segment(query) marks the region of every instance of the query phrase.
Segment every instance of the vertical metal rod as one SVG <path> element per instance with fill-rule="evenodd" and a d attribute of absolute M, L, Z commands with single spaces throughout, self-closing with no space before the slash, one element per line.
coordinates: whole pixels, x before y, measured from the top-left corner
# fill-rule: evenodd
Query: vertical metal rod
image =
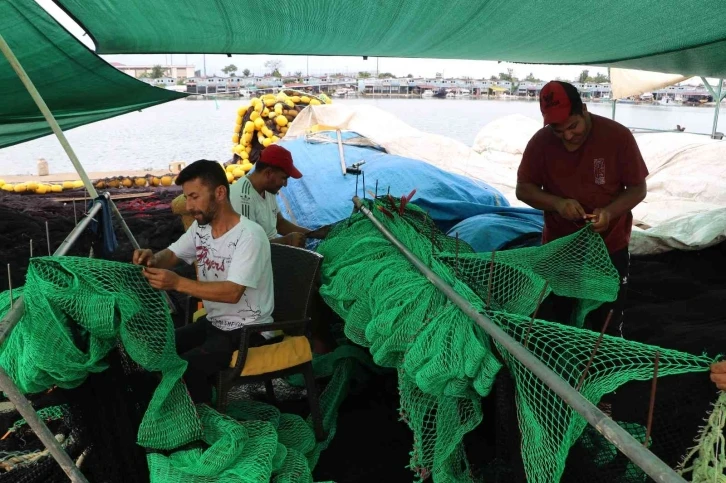
<path fill-rule="evenodd" d="M 458 230 L 455 234 L 456 238 L 455 259 L 455 275 L 458 279 L 459 273 L 459 234 Z"/>
<path fill-rule="evenodd" d="M 29 258 L 32 258 L 33 256 L 33 241 L 34 240 L 30 239 L 30 254 Z"/>
<path fill-rule="evenodd" d="M 27 74 L 12 51 L 2 35 L 0 35 L 0 50 L 3 54 L 24 85 L 26 89 L 33 99 L 58 139 L 71 161 L 89 193 L 96 199 L 98 195 L 86 172 L 64 134 L 52 113 Z"/>
<path fill-rule="evenodd" d="M 47 240 L 48 256 L 51 256 L 51 246 L 50 241 L 49 228 L 48 221 L 45 221 L 46 235 Z"/>
<path fill-rule="evenodd" d="M 718 124 L 720 108 L 720 104 L 722 96 L 723 85 L 724 79 L 719 79 L 719 84 L 717 94 L 714 100 L 716 101 L 714 113 L 714 117 L 712 129 L 712 138 L 715 138 L 718 128 Z"/>
<path fill-rule="evenodd" d="M 390 196 L 390 187 L 389 185 L 387 192 L 387 196 Z"/>
<path fill-rule="evenodd" d="M 52 433 L 39 417 L 32 406 L 22 394 L 14 383 L 2 367 L 0 367 L 0 387 L 17 409 L 20 414 L 25 420 L 66 474 L 73 483 L 88 483 L 88 481 L 77 467 L 69 456 L 63 449 Z"/>
<path fill-rule="evenodd" d="M 546 280 L 544 286 L 539 296 L 538 300 L 537 305 L 533 313 L 527 328 L 525 335 L 523 344 L 525 348 L 528 348 L 528 343 L 529 337 L 533 323 L 536 318 L 545 294 L 548 288 L 548 283 Z"/>
<path fill-rule="evenodd" d="M 375 193 L 374 197 L 375 196 L 374 200 L 378 199 L 377 198 L 378 183 L 378 179 L 376 180 L 375 189 Z"/>
<path fill-rule="evenodd" d="M 345 159 L 344 150 L 341 135 L 341 130 L 337 128 L 336 132 L 339 155 L 339 158 L 341 166 L 343 176 L 346 176 L 347 172 L 347 167 Z"/>
<path fill-rule="evenodd" d="M 362 174 L 362 182 L 363 196 L 365 200 L 366 198 L 366 190 L 365 177 L 365 173 L 364 171 L 360 174 Z"/>
<path fill-rule="evenodd" d="M 490 271 L 488 279 L 488 283 L 487 298 L 486 304 L 487 308 L 490 308 L 491 292 L 493 277 L 495 258 L 495 251 L 492 251 L 491 256 L 490 267 Z"/>
<path fill-rule="evenodd" d="M 358 194 L 358 183 L 359 175 L 360 174 L 356 173 L 356 186 L 355 195 L 357 198 Z"/>
<path fill-rule="evenodd" d="M 7 264 L 8 282 L 9 291 L 10 303 L 10 309 L 12 309 L 14 304 L 14 302 L 12 294 L 12 287 L 11 272 L 11 268 L 9 263 Z"/>
<path fill-rule="evenodd" d="M 434 253 L 434 249 L 435 245 L 434 241 L 435 237 L 435 224 L 432 219 L 430 215 L 430 212 L 427 212 L 427 218 L 429 219 L 430 223 L 430 242 L 431 244 L 432 254 Z"/>
<path fill-rule="evenodd" d="M 659 351 L 656 351 L 655 355 L 654 366 L 654 373 L 651 387 L 651 391 L 649 405 L 649 410 L 647 419 L 647 423 L 645 440 L 643 444 L 646 449 L 649 445 L 649 442 L 651 434 L 655 400 L 657 383 L 658 372 L 659 364 Z"/>
<path fill-rule="evenodd" d="M 586 399 L 561 377 L 544 364 L 502 329 L 461 296 L 448 284 L 409 250 L 364 206 L 358 198 L 353 198 L 354 204 L 384 236 L 388 240 L 401 252 L 404 257 L 456 306 L 507 351 L 574 410 L 635 464 L 656 481 L 660 483 L 686 483 L 686 481 L 671 468 L 647 449 L 631 435 Z"/>
<path fill-rule="evenodd" d="M 74 225 L 77 225 L 78 222 L 77 221 L 76 203 L 76 202 L 74 198 L 73 200 L 73 204 L 74 218 Z"/>
<path fill-rule="evenodd" d="M 579 392 L 586 377 L 590 367 L 598 350 L 606 330 L 609 324 L 613 314 L 613 310 L 610 310 L 592 352 L 576 388 L 577 391 Z"/>
<path fill-rule="evenodd" d="M 611 119 L 614 120 L 615 120 L 616 104 L 616 99 L 614 98 L 612 98 L 612 108 Z"/>
<path fill-rule="evenodd" d="M 130 229 L 126 223 L 118 208 L 111 198 L 110 193 L 106 192 L 105 195 L 113 211 L 117 218 L 124 232 L 129 239 L 134 249 L 139 249 L 140 246 L 134 236 Z M 166 291 L 162 291 L 162 294 L 171 312 L 175 314 L 177 310 L 171 299 Z"/>

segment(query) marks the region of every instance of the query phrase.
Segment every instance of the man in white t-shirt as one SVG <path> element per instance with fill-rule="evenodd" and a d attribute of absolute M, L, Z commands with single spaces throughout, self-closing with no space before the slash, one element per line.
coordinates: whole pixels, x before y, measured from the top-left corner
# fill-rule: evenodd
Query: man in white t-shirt
<path fill-rule="evenodd" d="M 242 178 L 231 187 L 230 197 L 233 208 L 243 216 L 261 225 L 271 243 L 278 243 L 300 247 L 304 247 L 306 238 L 323 238 L 327 235 L 328 226 L 314 231 L 296 225 L 283 217 L 277 204 L 276 195 L 282 187 L 286 186 L 289 178 L 299 179 L 303 176 L 294 165 L 291 153 L 286 149 L 274 143 L 263 150 L 253 172 Z"/>
<path fill-rule="evenodd" d="M 242 325 L 246 324 L 271 323 L 274 306 L 274 297 L 270 245 L 261 227 L 233 210 L 229 201 L 229 186 L 224 169 L 215 161 L 200 160 L 188 165 L 177 177 L 176 184 L 182 186 L 186 199 L 186 209 L 196 219 L 187 231 L 170 247 L 155 254 L 146 248 L 134 251 L 133 263 L 145 266 L 143 273 L 153 288 L 164 290 L 175 290 L 203 300 L 207 314 L 196 322 L 175 330 L 177 354 L 188 363 L 184 378 L 191 397 L 197 403 L 208 403 L 211 399 L 210 377 L 228 366 L 233 352 L 239 348 Z M 170 270 L 181 260 L 190 264 L 196 261 L 198 280 L 187 279 Z M 268 339 L 256 334 L 251 339 L 251 347 L 269 343 Z"/>

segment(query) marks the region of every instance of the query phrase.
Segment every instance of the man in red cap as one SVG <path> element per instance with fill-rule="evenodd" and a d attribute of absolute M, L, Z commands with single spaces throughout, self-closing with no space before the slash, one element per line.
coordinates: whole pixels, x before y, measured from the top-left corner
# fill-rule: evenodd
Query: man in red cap
<path fill-rule="evenodd" d="M 614 121 L 588 112 L 574 86 L 566 82 L 552 81 L 545 85 L 540 94 L 540 106 L 545 126 L 535 134 L 526 147 L 518 172 L 516 191 L 517 198 L 533 207 L 544 211 L 543 243 L 572 234 L 590 222 L 593 230 L 602 235 L 613 263 L 620 275 L 621 283 L 617 300 L 612 304 L 606 304 L 593 314 L 595 321 L 587 324 L 598 331 L 611 308 L 613 313 L 608 332 L 619 333 L 626 296 L 629 265 L 628 247 L 632 226 L 632 209 L 646 197 L 648 172 L 634 137 L 629 129 Z M 570 322 L 572 300 L 558 300 L 553 306 L 554 319 L 566 323 Z"/>
<path fill-rule="evenodd" d="M 276 199 L 276 195 L 282 187 L 286 186 L 289 178 L 298 179 L 302 177 L 300 171 L 294 166 L 291 152 L 275 143 L 263 149 L 260 159 L 255 165 L 255 170 L 230 187 L 230 198 L 233 208 L 240 214 L 262 226 L 271 242 L 301 247 L 305 246 L 306 236 L 322 238 L 326 233 L 313 233 L 309 229 L 298 226 L 284 218 L 279 209 Z"/>

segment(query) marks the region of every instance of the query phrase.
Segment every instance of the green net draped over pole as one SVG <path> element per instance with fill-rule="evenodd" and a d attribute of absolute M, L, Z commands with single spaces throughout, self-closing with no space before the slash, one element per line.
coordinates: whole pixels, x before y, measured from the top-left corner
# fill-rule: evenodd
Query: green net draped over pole
<path fill-rule="evenodd" d="M 415 435 L 410 466 L 421 479 L 431 476 L 435 482 L 466 482 L 472 480 L 462 444 L 463 437 L 483 420 L 480 398 L 490 393 L 497 373 L 504 363 L 513 377 L 522 439 L 522 453 L 528 481 L 546 483 L 559 481 L 569 450 L 588 423 L 574 411 L 439 292 L 362 214 L 357 214 L 338 224 L 318 249 L 325 257 L 321 293 L 327 302 L 345 321 L 345 335 L 353 341 L 368 348 L 376 364 L 398 369 L 401 415 Z M 402 216 L 395 212 L 396 200 L 366 201 L 378 220 L 413 253 L 477 308 L 519 342 L 524 340 L 531 314 L 546 283 L 553 292 L 580 299 L 576 323 L 580 325 L 585 314 L 603 302 L 615 300 L 619 279 L 600 236 L 586 229 L 541 247 L 496 253 L 492 269 L 491 254 L 477 254 L 460 242 L 457 255 L 456 241 L 435 229 L 430 219 L 417 206 L 408 204 Z M 605 336 L 581 389 L 583 395 L 594 403 L 627 381 L 652 379 L 654 351 L 660 351 L 659 376 L 706 370 L 712 359 Z M 529 333 L 528 348 L 545 364 L 575 387 L 578 383 L 599 334 L 571 326 L 535 320 Z"/>
<path fill-rule="evenodd" d="M 0 349 L 0 364 L 24 393 L 37 393 L 53 387 L 74 388 L 83 383 L 88 374 L 103 371 L 107 366 L 106 357 L 120 342 L 129 357 L 140 366 L 161 376 L 138 431 L 138 444 L 152 450 L 172 450 L 147 454 L 151 481 L 163 483 L 230 482 L 312 482 L 311 471 L 334 435 L 337 412 L 359 363 L 365 363 L 366 355 L 358 348 L 347 344 L 313 361 L 316 375 L 331 377 L 320 398 L 325 427 L 329 433 L 327 441 L 316 442 L 311 422 L 296 415 L 282 414 L 272 406 L 252 401 L 233 401 L 226 416 L 204 405 L 194 406 L 181 379 L 187 365 L 175 352 L 173 325 L 161 293 L 151 288 L 136 265 L 92 259 L 71 257 L 45 257 L 31 259 L 25 286 L 12 291 L 14 299 L 22 294 L 26 304 L 24 315 Z M 10 309 L 9 293 L 0 293 L 0 317 Z M 184 449 L 175 450 L 199 439 L 207 444 Z"/>

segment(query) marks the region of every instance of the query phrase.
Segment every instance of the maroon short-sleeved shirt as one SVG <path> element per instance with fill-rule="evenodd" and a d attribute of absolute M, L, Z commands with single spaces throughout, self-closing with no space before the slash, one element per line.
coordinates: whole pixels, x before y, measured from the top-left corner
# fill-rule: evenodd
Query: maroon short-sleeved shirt
<path fill-rule="evenodd" d="M 526 147 L 518 172 L 518 182 L 535 184 L 549 193 L 564 198 L 577 200 L 589 215 L 594 209 L 607 207 L 626 187 L 643 183 L 649 174 L 633 135 L 627 128 L 616 122 L 591 113 L 592 127 L 587 140 L 574 152 L 567 151 L 561 140 L 556 137 L 549 127 L 545 127 L 536 133 Z M 628 246 L 632 228 L 632 213 L 628 212 L 611 220 L 607 231 L 602 234 L 609 252 L 613 253 Z M 543 243 L 571 234 L 583 227 L 584 223 L 572 222 L 561 217 L 555 212 L 544 212 L 544 224 Z"/>

